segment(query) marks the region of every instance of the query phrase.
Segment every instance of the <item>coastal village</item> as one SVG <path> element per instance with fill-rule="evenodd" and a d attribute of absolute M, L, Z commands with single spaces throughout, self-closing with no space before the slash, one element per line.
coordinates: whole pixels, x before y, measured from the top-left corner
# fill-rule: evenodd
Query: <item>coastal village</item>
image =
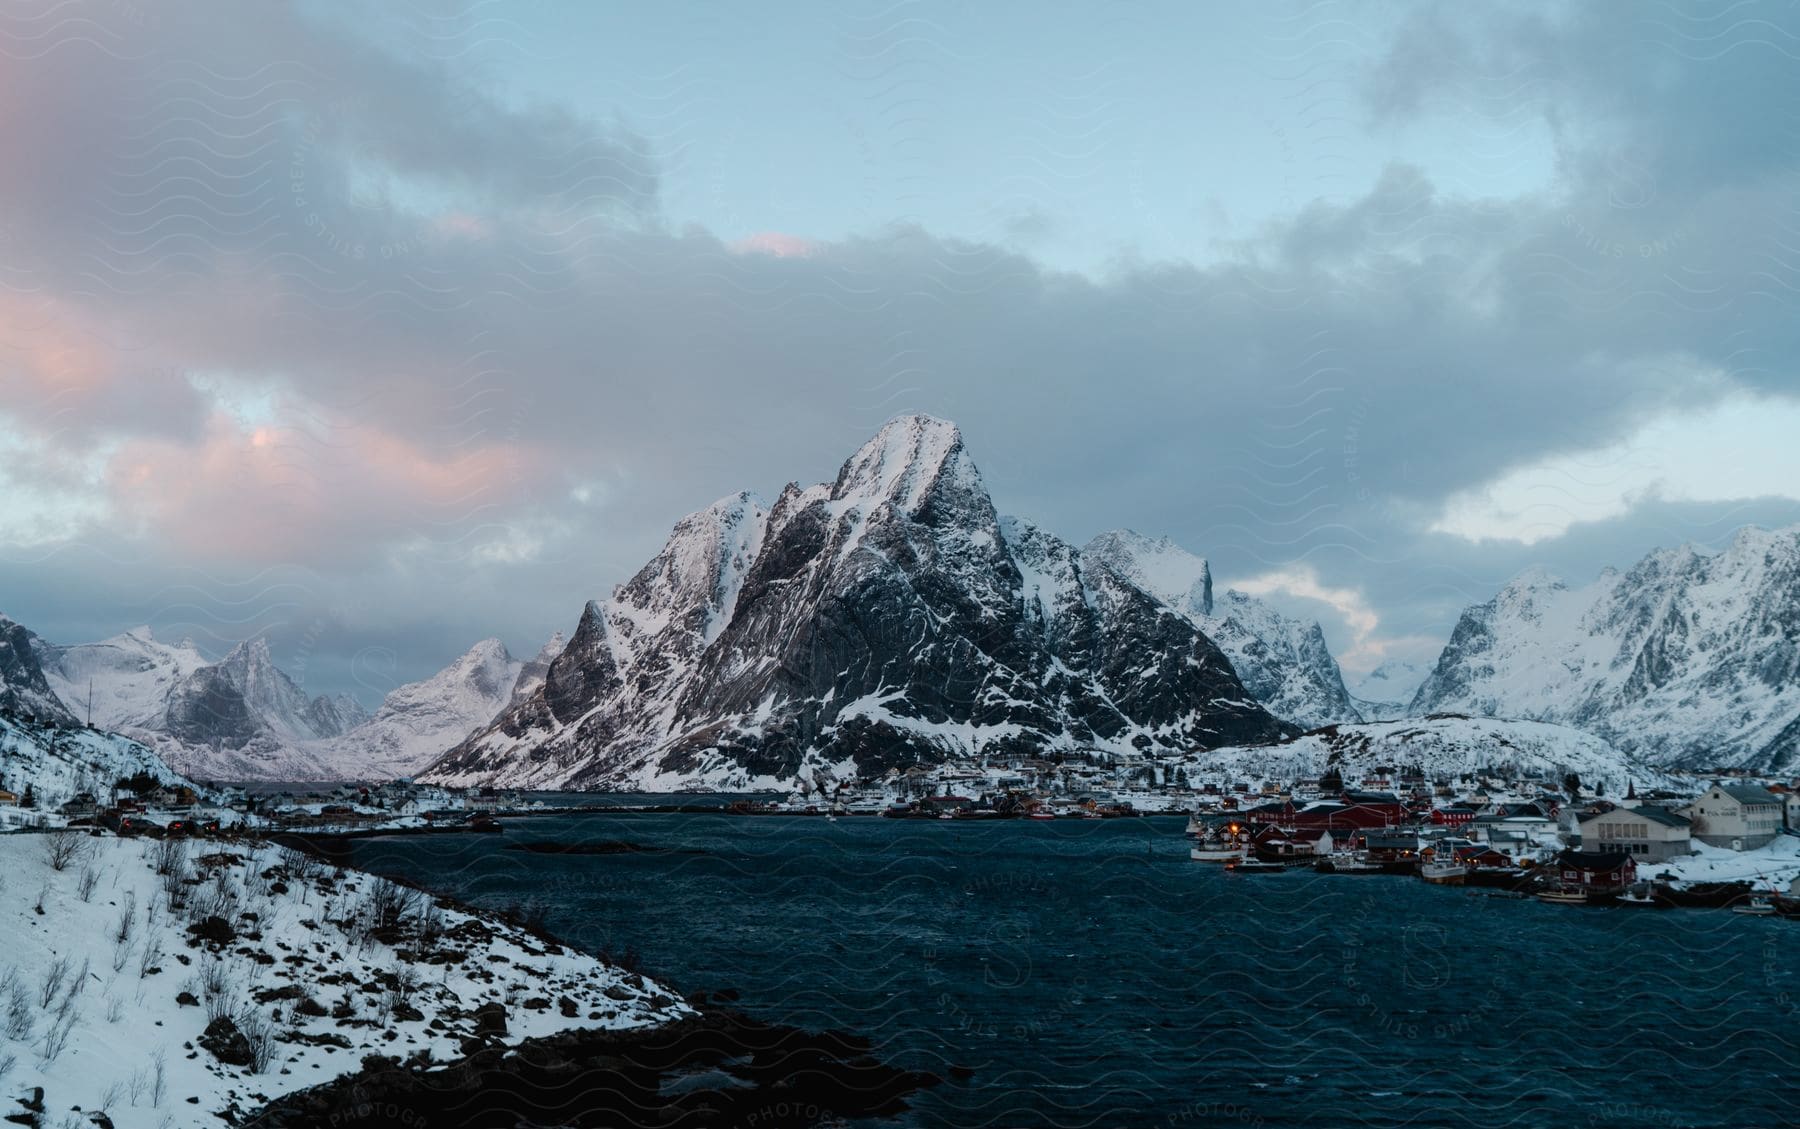
<path fill-rule="evenodd" d="M 1092 820 L 1186 814 L 1190 859 L 1246 875 L 1300 868 L 1341 875 L 1406 874 L 1434 884 L 1477 886 L 1560 904 L 1728 907 L 1743 914 L 1800 916 L 1800 783 L 1731 773 L 1708 777 L 1660 774 L 1655 786 L 1614 798 L 1599 796 L 1572 773 L 1494 770 L 1435 776 L 1419 766 L 1381 765 L 1347 780 L 1339 771 L 1289 780 L 1193 780 L 1184 768 L 1132 757 L 967 758 L 892 770 L 875 782 L 834 779 L 828 772 L 801 778 L 787 795 L 613 796 L 608 810 L 939 820 Z M 483 787 L 449 788 L 409 780 L 289 787 L 194 786 L 141 774 L 102 786 L 95 782 L 61 801 L 0 787 L 0 829 L 68 827 L 142 837 L 501 832 L 507 818 L 593 808 L 589 800 Z"/>

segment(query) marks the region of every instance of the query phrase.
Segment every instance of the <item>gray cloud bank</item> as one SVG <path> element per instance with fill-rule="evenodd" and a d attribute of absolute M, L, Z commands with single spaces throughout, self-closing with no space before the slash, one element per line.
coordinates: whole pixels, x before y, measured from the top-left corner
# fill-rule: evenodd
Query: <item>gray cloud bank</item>
<path fill-rule="evenodd" d="M 345 8 L 211 3 L 147 7 L 45 4 L 0 15 L 0 105 L 34 109 L 0 115 L 0 201 L 7 217 L 0 271 L 0 484 L 14 499 L 0 553 L 3 608 L 54 639 L 86 639 L 145 620 L 214 648 L 263 630 L 314 689 L 379 690 L 431 670 L 488 633 L 524 651 L 637 566 L 677 517 L 733 490 L 820 479 L 889 415 L 919 409 L 959 421 L 1000 505 L 1077 539 L 1119 524 L 1168 535 L 1213 558 L 1222 581 L 1297 566 L 1364 593 L 1393 639 L 1431 636 L 1522 564 L 1544 559 L 1579 575 L 1683 537 L 1717 540 L 1740 522 L 1800 519 L 1791 498 L 1708 507 L 1655 501 L 1531 548 L 1429 532 L 1446 499 L 1542 457 L 1603 446 L 1663 413 L 1700 409 L 1734 393 L 1791 394 L 1800 231 L 1794 215 L 1795 18 L 1782 8 L 1724 19 L 1601 5 L 1535 15 L 1419 14 L 1362 75 L 1359 112 L 1372 127 L 1434 113 L 1550 122 L 1558 143 L 1558 181 L 1521 197 L 1487 198 L 1398 162 L 1355 200 L 1309 205 L 1206 262 L 1136 262 L 1095 277 L 1047 271 L 1025 253 L 898 225 L 844 241 L 736 247 L 663 216 L 650 146 L 608 118 L 505 100 L 482 74 L 360 31 Z"/>

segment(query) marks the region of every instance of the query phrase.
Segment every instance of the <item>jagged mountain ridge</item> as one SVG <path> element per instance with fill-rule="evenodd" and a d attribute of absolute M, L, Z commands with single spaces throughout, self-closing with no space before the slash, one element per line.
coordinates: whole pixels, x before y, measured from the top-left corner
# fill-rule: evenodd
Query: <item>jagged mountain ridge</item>
<path fill-rule="evenodd" d="M 396 688 L 385 696 L 382 706 L 369 721 L 336 737 L 303 745 L 301 750 L 321 762 L 322 779 L 383 779 L 409 776 L 493 718 L 512 700 L 524 664 L 514 660 L 500 640 L 491 638 L 478 643 L 449 666 L 429 678 Z"/>
<path fill-rule="evenodd" d="M 155 749 L 170 764 L 199 779 L 314 781 L 318 780 L 377 779 L 410 774 L 489 721 L 511 700 L 522 668 L 496 639 L 485 640 L 432 677 L 396 688 L 373 717 L 349 694 L 309 696 L 275 664 L 264 639 L 240 643 L 218 662 L 209 662 L 189 640 L 172 646 L 156 640 L 148 628 L 138 628 L 100 643 L 56 646 L 35 638 L 34 654 L 42 659 L 47 685 L 65 701 L 86 702 L 91 687 L 96 725 L 123 733 Z"/>
<path fill-rule="evenodd" d="M 1152 539 L 1128 530 L 1116 530 L 1096 536 L 1082 551 L 1086 559 L 1097 560 L 1190 618 L 1224 652 L 1249 692 L 1274 715 L 1308 729 L 1331 723 L 1363 720 L 1344 685 L 1342 674 L 1327 645 L 1320 624 L 1284 616 L 1259 599 L 1231 589 L 1216 603 L 1209 562 L 1164 538 Z"/>
<path fill-rule="evenodd" d="M 84 712 L 91 694 L 94 724 L 154 743 L 179 762 L 186 747 L 245 751 L 251 758 L 293 743 L 335 736 L 367 720 L 367 714 L 349 696 L 311 698 L 275 665 L 265 640 L 257 638 L 239 644 L 217 662 L 209 662 L 188 639 L 172 646 L 157 640 L 146 626 L 98 643 L 60 646 L 40 642 L 37 651 L 50 686 L 65 703 L 80 703 Z"/>
<path fill-rule="evenodd" d="M 1782 772 L 1800 764 L 1800 526 L 1775 532 L 1747 526 L 1722 551 L 1710 555 L 1690 545 L 1651 553 L 1626 572 L 1608 569 L 1590 584 L 1575 589 L 1540 569 L 1526 570 L 1490 600 L 1465 610 L 1436 665 L 1410 705 L 1415 713 L 1449 710 L 1542 719 L 1580 727 L 1608 739 L 1620 748 L 1665 766 L 1723 766 Z"/>
<path fill-rule="evenodd" d="M 1249 697 L 1223 654 L 1188 620 L 1127 579 L 1028 523 L 1000 519 L 955 426 L 921 415 L 892 421 L 844 464 L 834 482 L 804 488 L 791 483 L 771 506 L 747 492 L 729 497 L 678 522 L 663 550 L 603 603 L 591 602 L 542 686 L 430 768 L 427 780 L 540 787 L 671 787 L 694 782 L 739 787 L 820 772 L 867 775 L 977 749 L 1031 752 L 1056 748 L 1167 749 L 1270 737 L 1288 730 Z"/>

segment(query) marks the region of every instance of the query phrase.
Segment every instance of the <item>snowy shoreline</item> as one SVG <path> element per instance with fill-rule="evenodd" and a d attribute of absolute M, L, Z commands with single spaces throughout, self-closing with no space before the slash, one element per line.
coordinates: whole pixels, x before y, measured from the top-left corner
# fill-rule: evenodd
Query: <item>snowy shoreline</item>
<path fill-rule="evenodd" d="M 697 1015 L 679 996 L 644 978 L 532 934 L 530 930 L 370 874 L 339 868 L 287 847 L 214 841 L 121 839 L 66 831 L 0 836 L 0 874 L 11 897 L 0 921 L 0 1082 L 23 1099 L 0 1115 L 37 1112 L 45 1129 L 108 1123 L 126 1129 L 240 1121 L 277 1098 L 363 1070 L 365 1056 L 380 1055 L 418 1067 L 444 1064 L 489 1047 L 582 1030 L 643 1030 Z"/>

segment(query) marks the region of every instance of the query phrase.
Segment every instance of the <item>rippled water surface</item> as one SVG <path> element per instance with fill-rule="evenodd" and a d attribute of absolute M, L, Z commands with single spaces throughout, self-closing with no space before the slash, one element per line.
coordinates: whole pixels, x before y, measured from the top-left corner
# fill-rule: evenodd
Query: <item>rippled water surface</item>
<path fill-rule="evenodd" d="M 556 933 L 591 951 L 636 951 L 645 969 L 682 991 L 738 989 L 740 1006 L 773 1020 L 850 1029 L 873 1038 L 884 1056 L 918 1068 L 973 1067 L 974 1077 L 923 1094 L 909 1120 L 919 1125 L 1778 1126 L 1800 1123 L 1794 1088 L 1800 1071 L 1800 923 L 1717 912 L 1558 908 L 1390 877 L 1236 876 L 1187 860 L 1180 819 L 989 823 L 611 813 L 516 820 L 506 834 L 375 839 L 358 844 L 356 862 L 488 907 L 538 904 Z M 658 850 L 592 856 L 535 854 L 507 848 L 523 841 L 624 841 Z"/>

